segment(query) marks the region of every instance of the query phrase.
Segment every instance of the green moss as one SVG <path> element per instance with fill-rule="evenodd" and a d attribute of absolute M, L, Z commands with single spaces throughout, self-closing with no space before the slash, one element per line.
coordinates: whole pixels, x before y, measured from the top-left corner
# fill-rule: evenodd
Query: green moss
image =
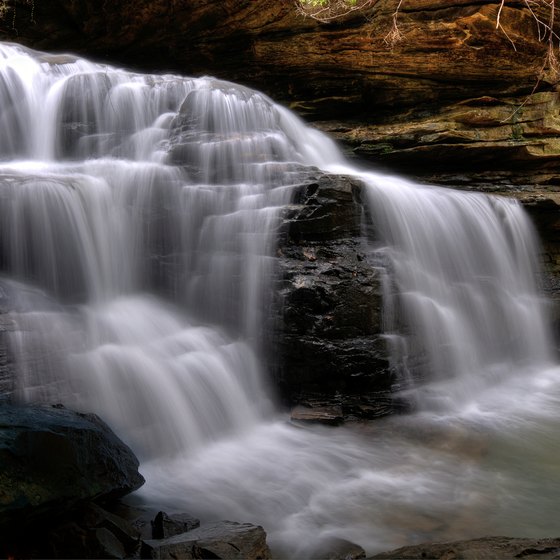
<path fill-rule="evenodd" d="M 512 129 L 512 133 L 510 139 L 515 142 L 519 142 L 525 140 L 524 136 L 523 135 L 523 129 L 522 125 L 518 123 L 514 123 L 511 128 Z"/>
<path fill-rule="evenodd" d="M 376 143 L 368 143 L 364 142 L 355 150 L 361 154 L 379 155 L 383 155 L 391 153 L 395 151 L 394 146 L 391 144 L 386 142 Z"/>

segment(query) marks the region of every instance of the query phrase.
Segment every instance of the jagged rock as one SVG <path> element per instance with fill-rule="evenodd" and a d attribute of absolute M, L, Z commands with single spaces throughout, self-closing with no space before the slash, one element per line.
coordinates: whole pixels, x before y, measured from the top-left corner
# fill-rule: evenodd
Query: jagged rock
<path fill-rule="evenodd" d="M 121 517 L 103 509 L 94 503 L 90 503 L 86 508 L 84 525 L 98 529 L 103 529 L 110 532 L 119 542 L 121 547 L 128 552 L 134 551 L 139 543 L 139 531 L 127 521 Z"/>
<path fill-rule="evenodd" d="M 42 517 L 31 523 L 21 522 L 17 527 L 1 532 L 3 538 L 0 547 L 3 554 L 10 556 L 32 558 L 122 558 L 137 557 L 140 544 L 140 530 L 112 510 L 119 510 L 122 504 L 108 504 L 112 511 L 108 511 L 91 502 L 84 502 L 64 512 L 59 512 L 50 517 Z"/>
<path fill-rule="evenodd" d="M 184 513 L 180 514 L 175 514 L 169 515 L 164 512 L 160 511 L 152 522 L 152 539 L 164 539 L 190 531 L 199 527 L 200 525 L 200 520 L 194 517 Z"/>
<path fill-rule="evenodd" d="M 24 520 L 27 525 L 41 518 L 53 519 L 85 500 L 105 500 L 118 498 L 140 487 L 145 481 L 138 471 L 138 461 L 129 448 L 95 415 L 77 413 L 64 408 L 31 406 L 17 406 L 2 404 L 0 410 L 0 530 L 7 532 L 9 527 L 19 525 Z"/>
<path fill-rule="evenodd" d="M 560 539 L 556 538 L 534 539 L 501 537 L 485 537 L 485 538 L 445 543 L 427 543 L 399 548 L 399 549 L 375 555 L 370 560 L 392 560 L 396 559 L 403 560 L 423 559 L 444 560 L 510 560 L 514 558 L 549 559 L 557 558 L 560 553 Z"/>
<path fill-rule="evenodd" d="M 147 540 L 142 543 L 141 558 L 180 558 L 184 559 L 217 558 L 232 560 L 266 560 L 272 557 L 266 541 L 266 534 L 262 527 L 246 523 L 237 523 L 229 521 L 222 521 L 204 525 L 188 532 L 160 540 Z"/>

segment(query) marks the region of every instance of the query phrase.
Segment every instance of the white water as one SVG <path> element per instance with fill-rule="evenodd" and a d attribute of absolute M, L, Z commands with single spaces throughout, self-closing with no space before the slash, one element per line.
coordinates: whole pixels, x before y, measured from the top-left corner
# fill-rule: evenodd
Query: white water
<path fill-rule="evenodd" d="M 18 362 L 17 396 L 23 400 L 55 402 L 101 414 L 140 457 L 147 482 L 136 498 L 169 511 L 187 511 L 206 520 L 225 518 L 262 524 L 278 557 L 309 558 L 324 539 L 339 537 L 355 541 L 371 553 L 414 542 L 494 534 L 554 536 L 560 496 L 558 428 L 560 373 L 552 359 L 545 310 L 533 278 L 537 245 L 525 215 L 515 202 L 418 185 L 349 167 L 329 139 L 305 127 L 295 117 L 259 93 L 215 79 L 139 75 L 69 57 L 55 57 L 0 44 L 0 242 L 2 286 L 15 306 L 11 316 L 19 328 L 10 340 Z M 419 405 L 417 413 L 360 426 L 332 429 L 294 427 L 272 404 L 273 394 L 264 377 L 262 327 L 269 314 L 277 210 L 290 201 L 291 187 L 304 177 L 306 164 L 360 176 L 368 186 L 371 215 L 380 241 L 371 247 L 372 262 L 384 262 L 388 271 L 386 310 L 387 334 L 406 394 Z"/>

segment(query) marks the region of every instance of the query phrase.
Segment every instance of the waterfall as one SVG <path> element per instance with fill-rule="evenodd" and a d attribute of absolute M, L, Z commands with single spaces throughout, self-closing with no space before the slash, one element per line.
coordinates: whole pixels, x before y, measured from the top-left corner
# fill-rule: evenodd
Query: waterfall
<path fill-rule="evenodd" d="M 430 383 L 422 390 L 415 389 L 414 396 L 420 406 L 455 410 L 476 400 L 480 394 L 518 372 L 535 367 L 540 368 L 553 362 L 545 302 L 538 292 L 535 273 L 539 271 L 537 240 L 531 224 L 518 203 L 512 200 L 432 187 L 421 187 L 396 178 L 376 177 L 367 175 L 369 204 L 377 233 L 384 243 L 378 250 L 390 264 L 394 281 L 386 295 L 388 323 L 397 339 L 407 324 L 410 335 L 400 346 L 400 355 L 396 355 L 404 383 L 409 372 L 408 360 L 418 363 L 417 355 L 424 356 L 424 375 Z"/>
<path fill-rule="evenodd" d="M 0 291 L 10 303 L 10 347 L 16 362 L 15 399 L 61 403 L 100 414 L 139 456 L 147 484 L 132 498 L 172 511 L 188 511 L 204 519 L 226 518 L 263 524 L 277 557 L 312 558 L 323 542 L 340 537 L 358 542 L 370 553 L 425 539 L 464 538 L 488 533 L 551 536 L 560 490 L 555 474 L 560 450 L 557 439 L 560 374 L 551 354 L 545 307 L 535 280 L 537 240 L 520 206 L 514 201 L 420 185 L 351 167 L 330 140 L 257 91 L 213 78 L 138 74 L 70 56 L 40 53 L 12 44 L 0 44 Z M 263 367 L 266 355 L 263 325 L 270 313 L 275 241 L 282 208 L 290 202 L 294 187 L 303 182 L 311 166 L 360 178 L 367 194 L 369 246 L 372 266 L 384 267 L 386 277 L 385 320 L 404 394 L 418 405 L 416 414 L 336 429 L 292 427 L 274 405 Z"/>

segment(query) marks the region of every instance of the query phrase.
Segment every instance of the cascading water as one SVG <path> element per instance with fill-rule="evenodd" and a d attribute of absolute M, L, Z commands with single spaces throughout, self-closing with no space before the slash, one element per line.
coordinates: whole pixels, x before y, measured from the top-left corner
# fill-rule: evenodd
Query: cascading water
<path fill-rule="evenodd" d="M 406 355 L 424 354 L 431 384 L 423 391 L 416 390 L 414 396 L 422 407 L 443 407 L 452 412 L 476 400 L 479 395 L 516 371 L 552 362 L 551 344 L 543 299 L 537 292 L 535 272 L 539 270 L 537 259 L 537 241 L 527 218 L 517 203 L 511 200 L 410 184 L 396 178 L 376 178 L 370 176 L 368 193 L 373 220 L 381 237 L 387 244 L 382 250 L 394 270 L 396 309 L 401 311 L 415 336 L 410 346 L 406 346 L 400 367 L 406 370 Z"/>
<path fill-rule="evenodd" d="M 140 457 L 147 482 L 137 497 L 170 511 L 188 511 L 204 519 L 231 519 L 262 524 L 278 557 L 311 558 L 323 541 L 333 537 L 351 539 L 373 552 L 421 540 L 461 538 L 489 533 L 540 536 L 553 535 L 560 489 L 555 474 L 560 450 L 557 439 L 560 374 L 553 364 L 543 309 L 534 281 L 536 243 L 520 206 L 510 201 L 417 185 L 348 167 L 332 142 L 256 91 L 213 79 L 139 75 L 69 57 L 34 52 L 4 43 L 0 47 L 0 239 L 1 291 L 7 294 L 15 327 L 10 342 L 19 371 L 13 393 L 21 400 L 55 402 L 101 414 Z M 387 332 L 408 393 L 419 405 L 415 415 L 333 430 L 291 427 L 274 408 L 262 371 L 263 349 L 262 328 L 269 306 L 269 283 L 274 273 L 274 238 L 280 212 L 309 165 L 359 176 L 366 185 L 378 240 L 371 252 L 388 266 Z M 424 384 L 417 389 L 410 362 L 422 357 Z"/>

